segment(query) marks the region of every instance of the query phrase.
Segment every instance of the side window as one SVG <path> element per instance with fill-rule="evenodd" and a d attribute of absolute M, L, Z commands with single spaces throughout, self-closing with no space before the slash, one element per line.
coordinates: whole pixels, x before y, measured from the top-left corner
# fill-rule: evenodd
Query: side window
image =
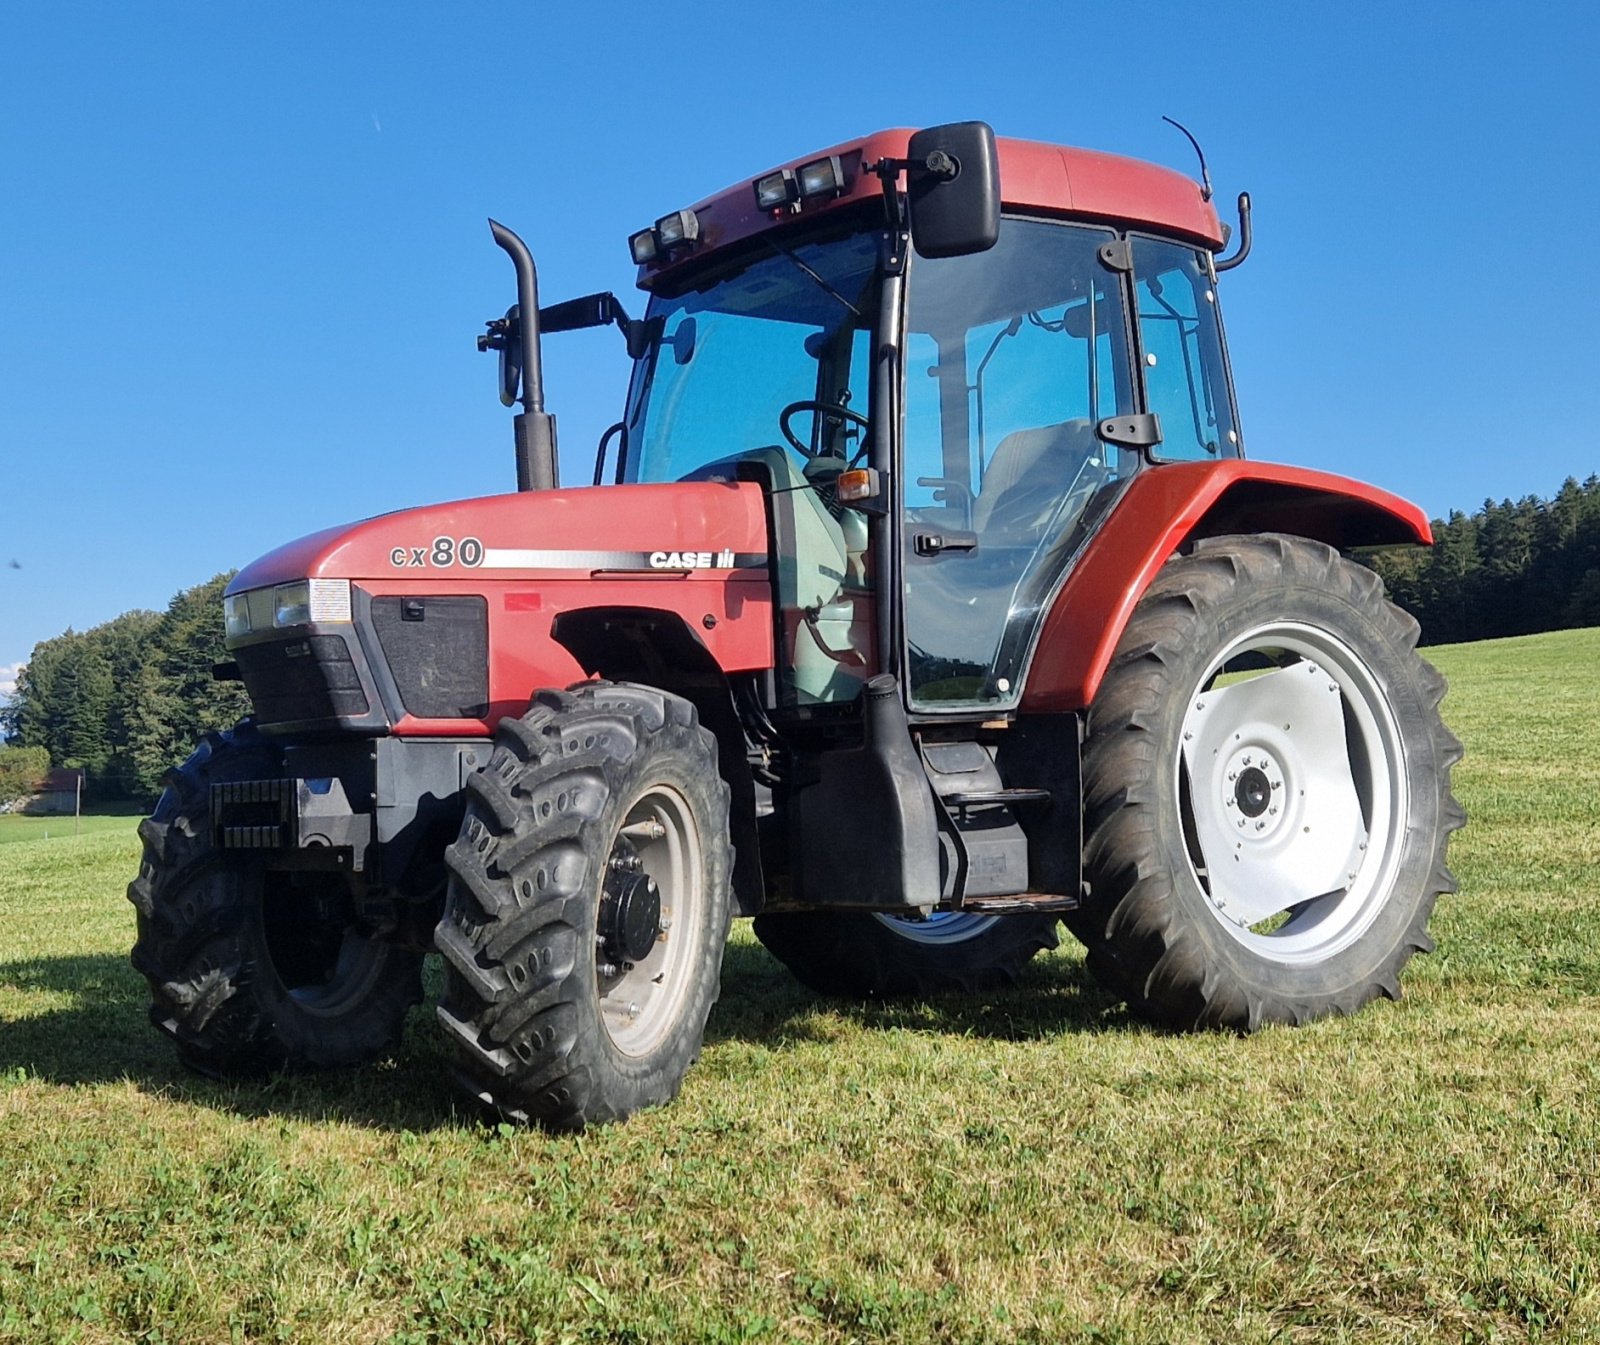
<path fill-rule="evenodd" d="M 1229 394 L 1216 294 L 1200 253 L 1179 244 L 1135 237 L 1132 241 L 1143 371 L 1149 409 L 1159 416 L 1163 438 L 1156 454 L 1163 460 L 1182 461 L 1237 456 L 1239 441 Z"/>
<path fill-rule="evenodd" d="M 934 482 L 944 474 L 942 438 L 940 431 L 940 392 L 938 382 L 938 348 L 932 337 L 925 333 L 909 331 L 906 338 L 904 413 L 905 419 L 905 501 L 910 508 L 922 510 L 938 507 L 943 501 Z"/>
<path fill-rule="evenodd" d="M 1093 434 L 1096 420 L 1134 409 L 1124 353 L 1124 315 L 1118 275 L 1101 265 L 1096 249 L 1115 235 L 1107 230 L 1006 218 L 997 247 L 981 254 L 915 263 L 908 312 L 905 443 L 906 503 L 932 525 L 970 527 L 995 543 L 1031 547 L 1060 522 L 1055 507 L 1073 496 L 1075 483 L 1099 481 L 1119 470 L 1115 454 L 1108 454 Z M 927 511 L 940 507 L 963 514 L 961 521 L 932 517 Z M 917 479 L 939 481 L 936 487 L 916 486 Z"/>

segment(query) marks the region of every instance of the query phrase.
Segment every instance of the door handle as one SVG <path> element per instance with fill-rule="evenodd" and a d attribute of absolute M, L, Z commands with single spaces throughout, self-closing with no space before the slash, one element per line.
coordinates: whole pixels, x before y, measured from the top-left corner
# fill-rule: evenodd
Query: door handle
<path fill-rule="evenodd" d="M 979 540 L 975 532 L 963 530 L 950 530 L 942 532 L 918 532 L 913 535 L 913 550 L 917 556 L 932 557 L 948 551 L 972 552 L 978 548 Z"/>

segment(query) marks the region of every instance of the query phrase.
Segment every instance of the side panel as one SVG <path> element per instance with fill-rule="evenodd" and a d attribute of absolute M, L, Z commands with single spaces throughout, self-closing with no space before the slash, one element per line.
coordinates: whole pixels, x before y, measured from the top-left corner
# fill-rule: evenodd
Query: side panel
<path fill-rule="evenodd" d="M 565 612 L 596 608 L 651 609 L 674 615 L 696 633 L 724 673 L 770 669 L 774 655 L 771 589 L 763 569 L 748 578 L 678 574 L 639 574 L 609 578 L 550 578 L 496 581 L 434 582 L 426 589 L 430 595 L 481 594 L 488 604 L 488 709 L 482 720 L 432 719 L 409 715 L 396 719 L 394 732 L 414 736 L 467 736 L 490 732 L 502 716 L 523 713 L 535 689 L 564 686 L 585 679 L 585 671 L 553 634 L 554 622 Z M 386 594 L 417 595 L 420 582 L 413 579 L 363 583 L 375 599 Z"/>
<path fill-rule="evenodd" d="M 1305 469 L 1239 460 L 1160 466 L 1140 473 L 1067 578 L 1041 628 L 1026 671 L 1021 709 L 1035 713 L 1082 710 L 1092 701 L 1134 607 L 1167 559 L 1188 539 L 1214 535 L 1274 531 L 1306 536 L 1339 548 L 1387 544 L 1432 544 L 1431 528 L 1423 511 L 1399 497 L 1344 477 Z"/>

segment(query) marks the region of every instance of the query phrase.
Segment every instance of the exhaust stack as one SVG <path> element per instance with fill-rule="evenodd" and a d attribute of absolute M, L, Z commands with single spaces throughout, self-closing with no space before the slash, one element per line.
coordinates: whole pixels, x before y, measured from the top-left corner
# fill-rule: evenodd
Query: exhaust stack
<path fill-rule="evenodd" d="M 557 485 L 559 474 L 555 418 L 544 411 L 538 293 L 535 263 L 527 246 L 514 232 L 492 219 L 488 222 L 495 242 L 510 256 L 516 269 L 518 306 L 515 313 L 489 324 L 490 335 L 479 338 L 479 349 L 500 349 L 502 361 L 502 397 L 508 405 L 520 400 L 523 409 L 513 418 L 518 491 L 551 489 Z M 516 396 L 517 378 L 505 372 L 513 361 L 520 370 L 520 397 Z"/>

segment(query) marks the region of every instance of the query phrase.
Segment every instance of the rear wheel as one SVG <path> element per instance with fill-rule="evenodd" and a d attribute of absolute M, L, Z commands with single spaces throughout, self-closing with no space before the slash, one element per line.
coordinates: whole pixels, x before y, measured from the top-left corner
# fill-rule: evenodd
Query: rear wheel
<path fill-rule="evenodd" d="M 128 894 L 138 913 L 133 965 L 147 977 L 152 993 L 151 1021 L 175 1041 L 181 1060 L 205 1073 L 223 1075 L 350 1066 L 374 1061 L 397 1044 L 407 1010 L 421 999 L 421 955 L 369 937 L 356 923 L 349 881 L 341 873 L 278 873 L 214 848 L 209 819 L 210 787 L 213 783 L 276 777 L 281 771 L 277 753 L 246 723 L 228 734 L 210 734 L 184 765 L 169 776 L 169 785 L 154 814 L 139 827 L 145 856 Z"/>
<path fill-rule="evenodd" d="M 821 994 L 854 998 L 910 996 L 991 990 L 1013 983 L 1025 965 L 1040 951 L 1057 946 L 1056 917 L 1045 915 L 998 916 L 956 912 L 936 914 L 924 920 L 873 912 L 808 911 L 757 916 L 753 925 L 758 939 L 806 985 Z"/>
<path fill-rule="evenodd" d="M 1438 716 L 1445 680 L 1416 654 L 1417 623 L 1384 600 L 1377 576 L 1316 542 L 1277 536 L 1211 538 L 1168 563 L 1135 611 L 1092 708 L 1085 747 L 1086 901 L 1072 925 L 1089 949 L 1089 968 L 1138 1012 L 1171 1026 L 1239 1029 L 1353 1011 L 1377 996 L 1399 997 L 1399 971 L 1412 954 L 1432 947 L 1425 928 L 1437 893 L 1456 889 L 1444 860 L 1448 836 L 1466 820 L 1449 790 L 1449 774 L 1462 749 Z"/>
<path fill-rule="evenodd" d="M 705 1023 L 716 997 L 731 910 L 727 788 L 718 774 L 716 743 L 687 701 L 652 688 L 593 682 L 567 693 L 541 692 L 527 716 L 502 722 L 490 762 L 468 780 L 468 806 L 460 837 L 446 854 L 450 877 L 445 913 L 435 936 L 449 973 L 440 1018 L 454 1041 L 460 1082 L 473 1096 L 509 1118 L 566 1130 L 617 1119 L 674 1097 L 701 1047 Z"/>

